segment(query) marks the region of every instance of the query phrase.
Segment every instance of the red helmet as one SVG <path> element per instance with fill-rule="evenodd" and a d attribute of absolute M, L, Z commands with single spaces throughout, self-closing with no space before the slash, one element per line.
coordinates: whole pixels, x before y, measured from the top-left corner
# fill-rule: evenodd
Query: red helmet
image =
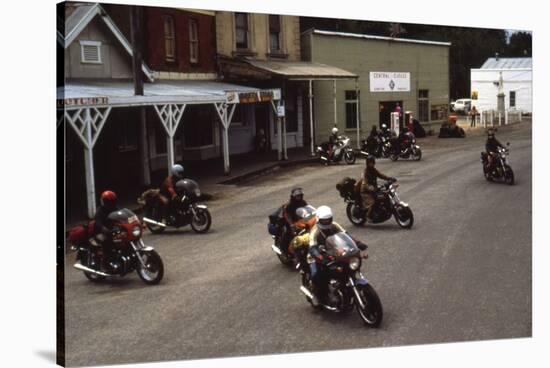
<path fill-rule="evenodd" d="M 112 191 L 107 190 L 102 193 L 100 198 L 101 200 L 101 204 L 105 206 L 105 205 L 109 205 L 113 206 L 116 204 L 117 198 L 116 194 Z"/>

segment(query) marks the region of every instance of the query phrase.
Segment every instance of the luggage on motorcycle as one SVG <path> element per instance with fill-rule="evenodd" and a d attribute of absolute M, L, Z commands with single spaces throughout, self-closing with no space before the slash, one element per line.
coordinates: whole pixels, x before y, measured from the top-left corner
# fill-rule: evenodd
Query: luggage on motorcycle
<path fill-rule="evenodd" d="M 137 199 L 137 203 L 143 206 L 144 205 L 151 205 L 155 204 L 153 202 L 157 200 L 160 193 L 160 189 L 149 189 L 142 193 L 140 197 Z"/>
<path fill-rule="evenodd" d="M 336 189 L 338 190 L 341 197 L 346 198 L 346 196 L 348 196 L 353 193 L 355 184 L 356 184 L 356 180 L 349 177 L 346 177 L 336 184 Z"/>
<path fill-rule="evenodd" d="M 81 244 L 87 241 L 94 233 L 94 229 L 95 221 L 89 221 L 88 224 L 79 224 L 70 229 L 68 233 L 68 243 L 75 245 Z"/>
<path fill-rule="evenodd" d="M 276 235 L 280 234 L 281 229 L 284 223 L 283 211 L 283 207 L 282 206 L 278 208 L 273 212 L 273 213 L 268 216 L 269 221 L 268 226 L 268 232 L 272 235 Z"/>

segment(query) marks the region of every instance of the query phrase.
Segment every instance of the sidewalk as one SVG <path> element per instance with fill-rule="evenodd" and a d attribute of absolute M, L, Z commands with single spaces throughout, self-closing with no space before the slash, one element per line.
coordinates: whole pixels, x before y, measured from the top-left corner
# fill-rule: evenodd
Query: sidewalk
<path fill-rule="evenodd" d="M 292 148 L 287 150 L 288 159 L 283 161 L 278 161 L 278 155 L 277 151 L 268 152 L 264 154 L 250 153 L 230 156 L 230 166 L 231 170 L 229 175 L 224 174 L 223 158 L 218 158 L 209 160 L 184 163 L 185 171 L 184 177 L 197 181 L 201 189 L 205 201 L 211 200 L 215 200 L 219 193 L 224 190 L 223 186 L 228 185 L 235 184 L 243 180 L 275 170 L 282 167 L 287 167 L 317 161 L 316 157 L 310 156 L 310 146 L 306 147 Z M 127 208 L 139 213 L 139 206 L 136 199 L 141 195 L 142 190 L 135 190 L 124 193 L 118 193 L 119 197 L 119 206 Z M 167 175 L 167 171 L 165 169 L 151 173 L 151 188 L 157 188 Z M 85 222 L 86 218 L 76 218 L 79 216 L 74 216 L 66 218 L 66 224 L 68 228 L 75 224 Z"/>

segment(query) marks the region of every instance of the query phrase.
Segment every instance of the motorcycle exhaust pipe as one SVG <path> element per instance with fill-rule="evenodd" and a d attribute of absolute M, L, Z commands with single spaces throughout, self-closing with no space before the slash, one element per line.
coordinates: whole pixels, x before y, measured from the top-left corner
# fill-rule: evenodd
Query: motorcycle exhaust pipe
<path fill-rule="evenodd" d="M 143 221 L 152 225 L 159 226 L 165 228 L 166 228 L 166 224 L 164 224 L 160 222 L 155 221 L 146 217 L 143 217 Z"/>
<path fill-rule="evenodd" d="M 94 270 L 83 265 L 79 263 L 75 263 L 77 264 L 74 264 L 74 268 L 78 269 L 79 270 L 95 274 L 101 276 L 105 277 L 112 276 L 108 274 L 100 271 Z"/>
<path fill-rule="evenodd" d="M 312 293 L 304 286 L 301 286 L 300 289 L 300 291 L 308 297 L 308 298 L 313 299 L 314 297 Z"/>
<path fill-rule="evenodd" d="M 280 255 L 282 255 L 282 253 L 280 249 L 276 246 L 273 243 L 272 246 L 271 245 L 273 251 L 277 254 Z"/>
<path fill-rule="evenodd" d="M 328 161 L 328 159 L 326 157 L 322 156 L 319 158 L 324 161 Z"/>

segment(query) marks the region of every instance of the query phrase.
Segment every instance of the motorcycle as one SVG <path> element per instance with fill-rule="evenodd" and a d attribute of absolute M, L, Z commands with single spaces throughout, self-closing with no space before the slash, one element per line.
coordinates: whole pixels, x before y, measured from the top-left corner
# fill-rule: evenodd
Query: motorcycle
<path fill-rule="evenodd" d="M 329 158 L 329 143 L 325 142 L 318 146 L 317 145 L 316 151 L 321 163 L 326 164 L 333 162 L 337 163 L 343 160 L 349 165 L 355 164 L 356 157 L 352 147 L 350 138 L 345 136 L 340 136 L 337 141 L 333 148 L 334 152 L 333 153 L 332 158 Z"/>
<path fill-rule="evenodd" d="M 373 137 L 370 137 L 361 141 L 361 145 L 360 152 L 363 156 L 373 155 L 377 158 L 388 158 L 390 155 L 391 147 L 389 139 L 387 135 L 380 133 Z"/>
<path fill-rule="evenodd" d="M 177 195 L 173 202 L 169 204 L 169 214 L 167 219 L 163 219 L 162 203 L 160 197 L 160 191 L 157 189 L 151 189 L 144 192 L 138 199 L 138 203 L 144 207 L 145 216 L 143 220 L 150 231 L 156 234 L 162 233 L 168 226 L 177 228 L 190 225 L 193 230 L 198 233 L 204 233 L 208 231 L 212 223 L 211 215 L 206 205 L 197 203 L 201 196 L 201 192 L 197 182 L 190 179 L 180 179 L 175 186 Z"/>
<path fill-rule="evenodd" d="M 483 170 L 484 175 L 487 181 L 504 181 L 506 184 L 513 185 L 515 181 L 514 173 L 510 165 L 509 157 L 509 148 L 502 148 L 498 147 L 498 154 L 494 158 L 493 167 L 492 171 L 487 168 L 488 164 L 488 154 L 485 152 L 481 152 L 481 159 Z M 505 145 L 509 146 L 509 142 Z"/>
<path fill-rule="evenodd" d="M 310 271 L 301 271 L 302 281 L 301 291 L 312 306 L 334 312 L 344 312 L 352 310 L 354 306 L 363 322 L 370 327 L 379 327 L 383 317 L 383 311 L 380 299 L 373 287 L 361 272 L 362 260 L 367 258 L 361 252 L 352 238 L 342 231 L 326 238 L 325 245 L 319 247 L 322 254 L 328 261 L 319 266 L 323 269 L 322 283 L 326 286 L 318 292 L 319 300 L 318 304 L 314 303 L 313 286 Z"/>
<path fill-rule="evenodd" d="M 385 222 L 393 216 L 398 224 L 401 228 L 412 228 L 414 221 L 413 213 L 408 204 L 400 200 L 397 193 L 397 189 L 399 185 L 390 180 L 384 183 L 375 194 L 375 203 L 370 218 L 367 218 L 367 209 L 363 207 L 363 202 L 358 183 L 353 179 L 349 178 L 345 178 L 335 186 L 342 197 L 347 204 L 346 210 L 346 214 L 351 223 L 356 226 L 361 226 L 368 220 L 373 224 Z"/>
<path fill-rule="evenodd" d="M 268 231 L 273 240 L 272 249 L 277 256 L 281 263 L 287 266 L 291 266 L 298 265 L 301 259 L 306 256 L 302 250 L 293 250 L 289 243 L 289 245 L 286 250 L 282 246 L 282 241 L 284 233 L 286 231 L 286 220 L 283 215 L 284 211 L 284 206 L 282 206 L 269 216 Z M 317 220 L 314 206 L 309 205 L 308 206 L 297 208 L 296 213 L 299 218 L 299 220 L 292 225 L 292 230 L 294 237 L 306 234 L 315 224 Z"/>
<path fill-rule="evenodd" d="M 421 160 L 422 154 L 421 148 L 416 143 L 416 138 L 413 133 L 409 132 L 405 132 L 400 138 L 395 139 L 391 141 L 391 147 L 390 158 L 392 161 L 396 161 L 400 158 L 405 159 L 411 158 L 416 161 Z"/>
<path fill-rule="evenodd" d="M 158 284 L 162 280 L 164 272 L 164 267 L 161 257 L 151 246 L 146 246 L 142 239 L 142 225 L 137 216 L 127 208 L 111 213 L 107 218 L 113 223 L 112 234 L 112 250 L 106 253 L 93 237 L 94 220 L 87 225 L 79 225 L 70 230 L 68 240 L 72 247 L 77 253 L 74 267 L 82 272 L 91 282 L 99 282 L 108 277 L 118 276 L 123 277 L 135 270 L 142 281 L 150 285 Z M 101 267 L 103 256 L 107 258 L 107 270 Z"/>

